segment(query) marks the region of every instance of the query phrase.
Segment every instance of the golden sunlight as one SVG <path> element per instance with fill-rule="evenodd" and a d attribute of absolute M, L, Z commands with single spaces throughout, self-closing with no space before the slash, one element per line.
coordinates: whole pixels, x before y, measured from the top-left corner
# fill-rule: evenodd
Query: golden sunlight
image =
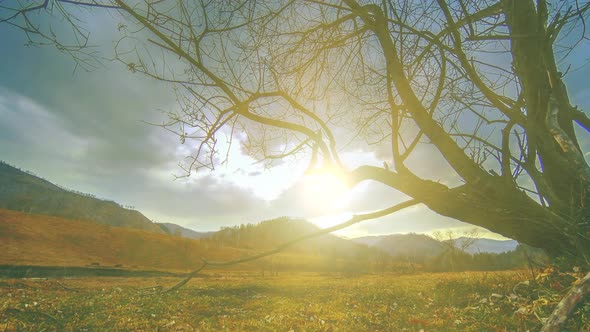
<path fill-rule="evenodd" d="M 348 200 L 346 195 L 348 190 L 345 177 L 342 173 L 334 169 L 325 167 L 320 169 L 312 171 L 304 177 L 304 195 L 306 204 L 312 208 L 322 211 L 326 211 L 344 208 Z"/>
<path fill-rule="evenodd" d="M 311 222 L 322 229 L 334 226 L 344 222 L 348 220 L 352 217 L 352 214 L 348 212 L 343 212 L 345 213 L 340 213 L 332 215 L 325 215 L 309 219 Z"/>

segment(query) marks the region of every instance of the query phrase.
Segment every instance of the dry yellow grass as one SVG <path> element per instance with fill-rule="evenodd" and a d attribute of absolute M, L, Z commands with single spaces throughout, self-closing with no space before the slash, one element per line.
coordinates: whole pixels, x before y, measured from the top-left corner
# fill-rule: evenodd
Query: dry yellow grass
<path fill-rule="evenodd" d="M 205 239 L 195 240 L 129 228 L 115 227 L 82 220 L 73 220 L 43 215 L 32 215 L 20 212 L 0 209 L 0 265 L 65 266 L 63 267 L 98 265 L 105 267 L 119 266 L 128 269 L 142 269 L 163 270 L 175 272 L 185 272 L 193 270 L 202 264 L 201 257 L 212 261 L 227 261 L 258 253 L 262 250 L 253 250 L 219 246 Z M 315 271 L 333 270 L 343 266 L 352 266 L 351 262 L 331 262 L 325 257 L 301 254 L 296 251 L 288 251 L 276 255 L 237 266 L 228 267 L 229 270 L 243 270 L 270 271 L 274 269 L 282 270 Z"/>
<path fill-rule="evenodd" d="M 196 278 L 175 293 L 155 294 L 152 289 L 168 288 L 180 279 L 174 278 L 86 278 L 56 280 L 32 280 L 12 279 L 0 280 L 0 331 L 37 331 L 46 330 L 69 331 L 85 330 L 93 331 L 371 331 L 536 331 L 542 326 L 538 317 L 547 317 L 556 303 L 539 300 L 534 290 L 514 293 L 514 285 L 528 278 L 528 274 L 516 271 L 494 273 L 478 272 L 401 275 L 387 274 L 364 275 L 350 278 L 335 275 L 299 274 L 282 274 L 277 277 L 262 277 L 251 274 L 221 272 Z M 586 303 L 567 322 L 566 331 L 588 330 L 588 315 L 590 308 Z"/>
<path fill-rule="evenodd" d="M 215 259 L 225 259 L 238 257 L 241 253 L 237 250 L 229 248 L 218 248 L 209 251 L 205 242 L 126 228 L 108 226 L 87 221 L 73 220 L 41 215 L 30 215 L 16 211 L 0 210 L 0 264 L 52 266 L 85 266 L 96 262 L 103 266 L 121 265 L 125 267 L 159 269 L 185 271 L 199 265 L 200 257 L 206 256 Z"/>

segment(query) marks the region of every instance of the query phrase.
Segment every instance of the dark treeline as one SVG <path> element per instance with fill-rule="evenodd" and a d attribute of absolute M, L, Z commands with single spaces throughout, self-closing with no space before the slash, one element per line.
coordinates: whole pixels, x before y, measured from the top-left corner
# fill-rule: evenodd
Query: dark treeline
<path fill-rule="evenodd" d="M 434 258 L 424 263 L 424 269 L 431 271 L 455 271 L 478 270 L 484 271 L 487 270 L 504 270 L 529 267 L 536 267 L 547 264 L 549 261 L 548 257 L 542 250 L 521 244 L 515 250 L 502 253 L 486 253 L 486 252 L 471 254 L 458 250 L 448 250 Z"/>

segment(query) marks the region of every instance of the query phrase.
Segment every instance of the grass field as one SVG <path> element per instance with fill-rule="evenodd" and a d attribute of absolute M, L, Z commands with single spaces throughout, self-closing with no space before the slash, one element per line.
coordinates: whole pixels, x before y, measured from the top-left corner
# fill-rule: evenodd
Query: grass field
<path fill-rule="evenodd" d="M 516 331 L 538 330 L 541 325 L 538 317 L 547 317 L 556 302 L 540 295 L 539 290 L 514 287 L 531 276 L 526 271 L 490 273 L 478 272 L 405 275 L 365 275 L 353 277 L 343 277 L 336 275 L 290 274 L 268 277 L 252 274 L 209 271 L 208 275 L 194 279 L 178 291 L 167 294 L 156 294 L 154 290 L 166 289 L 181 280 L 177 278 L 92 278 L 35 280 L 27 279 L 0 279 L 0 331 L 17 331 L 195 331 L 223 330 L 232 331 Z M 568 330 L 576 331 L 590 328 L 589 307 L 583 305 L 568 322 Z"/>
<path fill-rule="evenodd" d="M 82 267 L 86 266 L 117 267 L 133 270 L 157 270 L 171 272 L 185 273 L 200 265 L 203 257 L 213 261 L 226 261 L 260 253 L 263 248 L 244 249 L 212 244 L 205 240 L 191 239 L 128 228 L 114 227 L 87 221 L 74 220 L 42 215 L 32 215 L 20 212 L 0 209 L 0 265 L 21 266 L 25 265 L 40 266 Z M 288 250 L 270 258 L 258 260 L 241 265 L 239 269 L 252 270 L 270 269 L 274 260 L 277 269 L 296 271 L 319 271 L 329 268 L 337 268 L 334 257 L 319 256 Z"/>

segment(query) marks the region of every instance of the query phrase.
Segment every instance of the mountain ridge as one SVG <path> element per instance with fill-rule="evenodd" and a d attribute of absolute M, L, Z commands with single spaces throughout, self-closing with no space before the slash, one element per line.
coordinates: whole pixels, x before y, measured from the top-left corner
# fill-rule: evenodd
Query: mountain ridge
<path fill-rule="evenodd" d="M 198 239 L 211 237 L 211 236 L 218 231 L 210 231 L 204 232 L 198 231 L 178 225 L 173 223 L 165 222 L 158 222 L 157 225 L 168 234 L 185 238 L 194 239 Z"/>
<path fill-rule="evenodd" d="M 126 208 L 113 201 L 96 198 L 95 196 L 63 188 L 30 172 L 23 171 L 4 162 L 0 162 L 0 209 L 4 209 L 28 213 L 60 217 L 72 220 L 87 220 L 112 226 L 133 228 L 150 231 L 156 233 L 165 233 L 161 228 L 138 211 Z"/>
<path fill-rule="evenodd" d="M 442 243 L 426 235 L 410 233 L 411 234 L 396 234 L 367 236 L 349 239 L 356 242 L 379 248 L 387 252 L 393 256 L 400 256 L 419 253 L 420 249 L 422 250 L 422 255 L 431 256 L 439 254 L 443 251 Z M 497 254 L 516 250 L 518 242 L 514 240 L 499 240 L 484 238 L 477 238 L 459 237 L 454 241 L 473 241 L 473 244 L 466 248 L 465 252 L 470 254 L 485 253 L 493 253 Z M 433 251 L 431 253 L 423 252 L 429 250 Z"/>
<path fill-rule="evenodd" d="M 465 252 L 472 254 L 476 254 L 481 252 L 486 253 L 495 253 L 497 254 L 516 250 L 518 243 L 516 240 L 497 240 L 485 238 L 476 238 L 473 244 L 466 248 Z M 454 240 L 459 242 L 463 241 L 471 241 L 473 238 L 464 237 L 460 237 Z"/>

